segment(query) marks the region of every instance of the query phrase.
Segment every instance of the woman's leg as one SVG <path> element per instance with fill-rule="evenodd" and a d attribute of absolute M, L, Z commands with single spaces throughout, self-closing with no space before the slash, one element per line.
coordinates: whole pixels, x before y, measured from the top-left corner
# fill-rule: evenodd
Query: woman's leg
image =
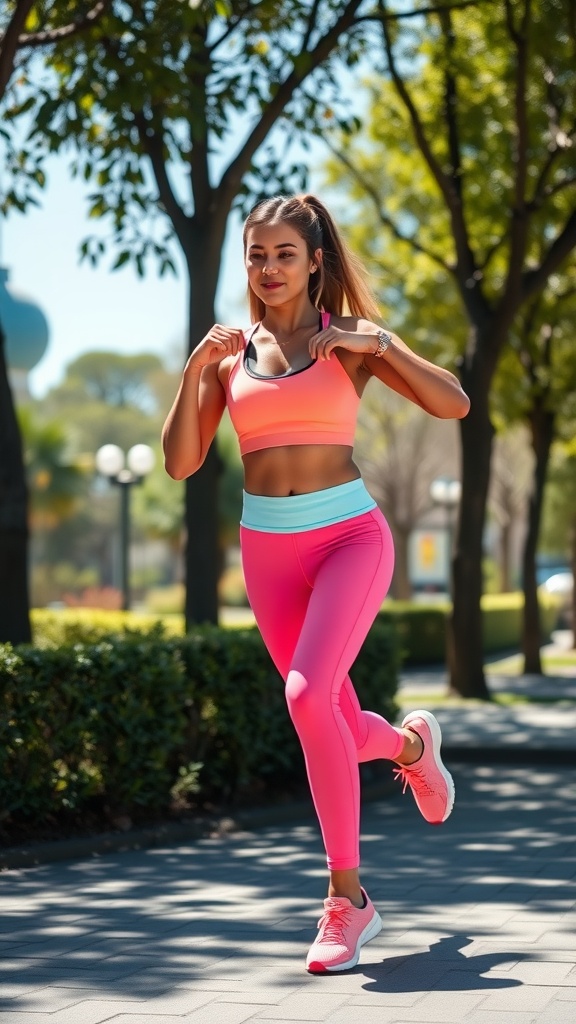
<path fill-rule="evenodd" d="M 303 747 L 312 794 L 320 822 L 330 870 L 341 871 L 357 868 L 359 863 L 359 780 L 357 742 L 345 717 L 344 706 L 351 713 L 351 685 L 347 684 L 346 700 L 340 701 L 341 690 L 353 662 L 388 590 L 393 566 L 393 549 L 390 531 L 380 513 L 370 512 L 359 517 L 318 530 L 294 536 L 302 566 L 312 588 L 306 612 L 287 678 L 286 692 L 289 710 Z M 381 757 L 397 757 L 402 747 L 401 733 L 380 718 L 377 727 L 382 739 Z M 362 716 L 363 744 L 375 730 Z"/>

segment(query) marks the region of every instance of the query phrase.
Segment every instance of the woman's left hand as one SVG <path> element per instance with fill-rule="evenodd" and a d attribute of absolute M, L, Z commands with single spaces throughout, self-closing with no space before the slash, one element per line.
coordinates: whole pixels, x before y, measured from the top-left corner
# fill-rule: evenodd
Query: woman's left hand
<path fill-rule="evenodd" d="M 382 329 L 366 320 L 361 331 L 349 332 L 332 325 L 314 335 L 309 342 L 309 351 L 312 359 L 325 360 L 329 358 L 333 350 L 337 348 L 342 348 L 358 354 L 374 354 L 378 346 L 378 332 Z"/>

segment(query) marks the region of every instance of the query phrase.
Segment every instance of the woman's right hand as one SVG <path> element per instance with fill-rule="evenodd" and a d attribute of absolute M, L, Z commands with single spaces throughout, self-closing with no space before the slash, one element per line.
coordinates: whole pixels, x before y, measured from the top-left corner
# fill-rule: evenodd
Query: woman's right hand
<path fill-rule="evenodd" d="M 244 344 L 244 338 L 242 330 L 215 323 L 193 351 L 188 361 L 188 366 L 198 371 L 202 370 L 206 366 L 221 362 L 227 356 L 234 356 L 240 351 Z"/>

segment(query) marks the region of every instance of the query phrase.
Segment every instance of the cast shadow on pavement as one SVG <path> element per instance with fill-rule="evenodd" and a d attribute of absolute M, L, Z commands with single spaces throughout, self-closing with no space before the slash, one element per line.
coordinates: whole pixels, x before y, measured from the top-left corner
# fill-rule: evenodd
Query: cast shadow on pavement
<path fill-rule="evenodd" d="M 461 933 L 441 938 L 430 946 L 429 950 L 387 958 L 380 963 L 366 964 L 355 968 L 355 972 L 373 979 L 363 986 L 366 991 L 388 993 L 401 993 L 429 991 L 443 992 L 454 991 L 487 991 L 520 986 L 522 982 L 514 978 L 484 977 L 491 970 L 506 970 L 501 965 L 525 959 L 526 955 L 518 952 L 493 953 L 467 957 L 460 951 L 475 940 Z"/>

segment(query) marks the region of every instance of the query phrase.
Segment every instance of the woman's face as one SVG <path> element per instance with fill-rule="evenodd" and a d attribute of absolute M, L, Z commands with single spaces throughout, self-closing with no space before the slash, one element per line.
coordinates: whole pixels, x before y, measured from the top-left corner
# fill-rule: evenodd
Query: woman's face
<path fill-rule="evenodd" d="M 305 241 L 293 227 L 282 222 L 265 225 L 256 225 L 249 229 L 246 240 L 246 251 L 245 262 L 249 284 L 257 296 L 267 305 L 279 306 L 299 296 L 304 291 L 307 295 L 309 275 L 317 271 L 322 254 L 320 249 L 316 251 L 316 262 L 310 259 Z"/>

